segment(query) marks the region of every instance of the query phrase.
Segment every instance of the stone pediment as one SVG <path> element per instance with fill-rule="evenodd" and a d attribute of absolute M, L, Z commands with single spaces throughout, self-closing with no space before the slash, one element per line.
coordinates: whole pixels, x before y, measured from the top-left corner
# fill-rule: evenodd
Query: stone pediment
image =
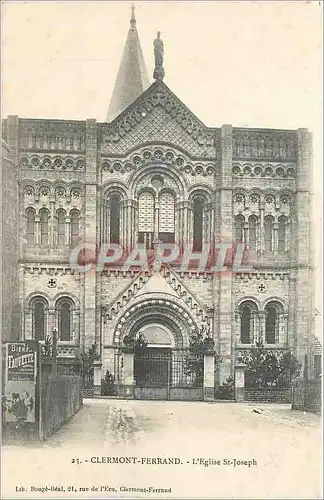
<path fill-rule="evenodd" d="M 147 273 L 149 272 L 142 272 L 137 275 L 131 283 L 124 288 L 113 302 L 114 303 L 103 308 L 103 314 L 107 320 L 111 320 L 120 314 L 120 312 L 133 303 L 135 298 L 160 294 L 164 296 L 168 296 L 170 301 L 178 302 L 185 306 L 196 319 L 198 323 L 205 323 L 210 324 L 211 317 L 207 309 L 194 295 L 165 264 L 159 272 Z"/>
<path fill-rule="evenodd" d="M 147 143 L 159 143 L 163 142 L 177 146 L 185 150 L 194 157 L 205 158 L 214 158 L 216 154 L 216 149 L 220 135 L 220 130 L 206 127 L 170 90 L 163 82 L 155 82 L 149 88 L 112 122 L 99 125 L 100 148 L 103 155 L 125 155 L 137 145 Z"/>

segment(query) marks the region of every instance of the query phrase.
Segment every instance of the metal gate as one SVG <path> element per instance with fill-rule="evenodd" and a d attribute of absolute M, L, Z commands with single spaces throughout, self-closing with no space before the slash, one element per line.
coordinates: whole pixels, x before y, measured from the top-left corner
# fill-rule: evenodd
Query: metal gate
<path fill-rule="evenodd" d="M 134 365 L 135 393 L 135 399 L 185 400 L 203 400 L 203 355 L 193 355 L 187 350 L 156 348 L 147 348 L 135 350 Z"/>

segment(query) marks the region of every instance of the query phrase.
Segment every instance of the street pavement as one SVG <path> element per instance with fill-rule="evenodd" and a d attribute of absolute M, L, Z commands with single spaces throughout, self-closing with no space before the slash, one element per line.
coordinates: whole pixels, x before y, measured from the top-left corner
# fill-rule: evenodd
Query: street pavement
<path fill-rule="evenodd" d="M 72 497 L 129 498 L 162 498 L 322 498 L 321 487 L 321 419 L 318 415 L 290 410 L 289 405 L 265 405 L 228 403 L 136 401 L 112 399 L 84 400 L 83 408 L 65 425 L 45 443 L 37 444 L 3 446 L 3 460 L 3 498 L 68 498 Z M 130 488 L 171 489 L 171 493 L 131 492 Z M 56 485 L 65 489 L 64 493 L 56 491 L 41 492 L 32 488 Z M 15 491 L 20 485 L 27 491 Z"/>

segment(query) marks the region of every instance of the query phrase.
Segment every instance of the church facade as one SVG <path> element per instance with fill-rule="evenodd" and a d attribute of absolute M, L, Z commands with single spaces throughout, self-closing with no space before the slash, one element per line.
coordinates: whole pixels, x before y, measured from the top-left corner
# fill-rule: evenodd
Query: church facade
<path fill-rule="evenodd" d="M 97 377 L 102 378 L 108 369 L 121 385 L 125 377 L 124 338 L 143 336 L 152 350 L 153 366 L 157 366 L 166 351 L 171 357 L 189 346 L 191 337 L 198 332 L 214 339 L 216 353 L 223 359 L 215 371 L 215 385 L 233 375 L 239 355 L 261 339 L 268 349 L 289 350 L 304 364 L 305 355 L 311 359 L 313 332 L 313 296 L 311 250 L 311 136 L 307 129 L 292 130 L 240 128 L 228 124 L 218 127 L 206 127 L 163 82 L 163 42 L 157 37 L 155 80 L 150 86 L 139 42 L 134 11 L 106 122 L 31 119 L 8 116 L 2 123 L 6 168 L 11 196 L 10 219 L 19 231 L 12 233 L 6 250 L 12 272 L 8 279 L 10 295 L 5 307 L 14 314 L 15 320 L 7 326 L 7 338 L 43 340 L 57 329 L 59 357 L 72 359 L 95 343 L 98 350 Z M 163 246 L 176 248 L 176 257 L 154 265 L 154 256 Z M 118 258 L 98 267 L 98 253 L 113 244 Z M 146 252 L 148 266 L 136 265 L 132 252 L 137 246 Z M 232 258 L 244 244 L 244 266 L 234 267 Z M 84 270 L 85 260 L 79 258 L 91 254 L 92 266 Z M 161 374 L 162 385 L 171 381 Z M 183 265 L 184 255 L 191 264 Z"/>

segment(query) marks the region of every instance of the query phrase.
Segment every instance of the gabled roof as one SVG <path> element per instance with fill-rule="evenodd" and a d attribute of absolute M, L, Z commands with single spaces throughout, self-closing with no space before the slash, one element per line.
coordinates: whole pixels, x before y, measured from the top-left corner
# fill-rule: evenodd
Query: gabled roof
<path fill-rule="evenodd" d="M 100 125 L 103 150 L 108 153 L 117 153 L 122 154 L 128 150 L 136 138 L 136 142 L 162 141 L 177 144 L 185 149 L 195 157 L 215 157 L 215 144 L 220 138 L 220 129 L 213 129 L 206 126 L 195 116 L 167 86 L 164 82 L 155 81 L 152 85 L 110 123 L 104 123 Z"/>
<path fill-rule="evenodd" d="M 139 96 L 148 88 L 150 84 L 140 43 L 136 26 L 136 22 L 133 5 L 132 10 L 132 16 L 130 21 L 130 25 L 117 77 L 109 106 L 107 117 L 107 122 L 111 121 L 124 110 Z"/>

